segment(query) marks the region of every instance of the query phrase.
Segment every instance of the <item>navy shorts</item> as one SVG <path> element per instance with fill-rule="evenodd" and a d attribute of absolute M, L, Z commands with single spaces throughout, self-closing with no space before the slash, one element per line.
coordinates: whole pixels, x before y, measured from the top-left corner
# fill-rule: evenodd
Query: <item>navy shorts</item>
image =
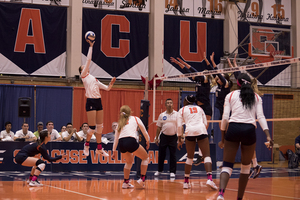
<path fill-rule="evenodd" d="M 123 138 L 120 138 L 119 141 L 119 149 L 121 153 L 125 153 L 127 152 L 132 153 L 138 149 L 139 148 L 139 144 L 137 142 L 135 138 L 131 137 L 127 137 Z"/>
<path fill-rule="evenodd" d="M 243 145 L 254 145 L 252 144 L 256 143 L 256 137 L 255 126 L 252 124 L 240 123 L 236 123 L 230 122 L 232 123 L 229 123 L 228 129 L 225 135 L 225 140 L 232 142 L 237 142 L 242 144 Z"/>
<path fill-rule="evenodd" d="M 212 116 L 212 108 L 210 104 L 205 104 L 207 105 L 203 104 L 205 105 L 200 105 L 200 106 L 203 110 L 205 114 L 205 115 Z"/>
<path fill-rule="evenodd" d="M 186 136 L 185 139 L 189 141 L 198 141 L 209 137 L 208 136 L 207 134 L 201 134 L 203 135 L 193 136 Z"/>
<path fill-rule="evenodd" d="M 22 164 L 28 157 L 28 155 L 23 153 L 18 153 L 15 157 L 15 159 L 16 163 L 17 163 L 21 165 L 22 165 Z"/>
<path fill-rule="evenodd" d="M 101 98 L 97 99 L 89 98 L 87 98 L 86 105 L 86 111 L 88 111 L 97 110 L 95 111 L 103 110 Z"/>

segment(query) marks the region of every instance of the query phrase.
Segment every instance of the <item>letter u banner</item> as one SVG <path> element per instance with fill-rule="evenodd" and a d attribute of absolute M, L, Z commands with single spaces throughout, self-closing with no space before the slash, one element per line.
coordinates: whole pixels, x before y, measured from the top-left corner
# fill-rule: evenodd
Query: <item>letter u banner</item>
<path fill-rule="evenodd" d="M 182 17 L 166 15 L 164 17 L 164 74 L 167 76 L 177 75 L 185 72 L 179 66 L 175 64 L 170 61 L 170 57 L 178 58 L 178 57 L 184 60 L 191 65 L 198 71 L 204 71 L 207 67 L 204 60 L 204 51 L 206 54 L 206 56 L 210 61 L 209 56 L 214 52 L 215 54 L 214 59 L 217 65 L 220 63 L 220 59 L 223 55 L 223 25 L 224 21 L 222 20 L 206 19 L 202 18 Z"/>
<path fill-rule="evenodd" d="M 35 75 L 48 76 L 65 76 L 66 44 L 67 7 L 58 7 L 23 4 L 0 3 L 0 69 L 1 74 Z"/>
<path fill-rule="evenodd" d="M 149 14 L 145 13 L 123 12 L 116 12 L 105 10 L 83 9 L 83 31 L 82 35 L 84 36 L 87 31 L 93 31 L 96 36 L 90 68 L 90 73 L 98 78 L 107 78 L 116 77 L 119 79 L 133 79 L 140 80 L 141 76 L 148 76 L 148 34 Z M 85 64 L 87 52 L 88 52 L 89 45 L 83 38 L 82 49 L 82 64 Z"/>

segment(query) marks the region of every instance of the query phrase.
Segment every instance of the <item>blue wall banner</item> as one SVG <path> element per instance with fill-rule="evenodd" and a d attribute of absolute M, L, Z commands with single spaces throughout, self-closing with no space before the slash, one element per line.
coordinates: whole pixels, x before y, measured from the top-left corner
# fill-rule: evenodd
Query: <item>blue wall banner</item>
<path fill-rule="evenodd" d="M 49 153 L 52 157 L 63 154 L 63 159 L 51 164 L 47 162 L 45 170 L 48 171 L 122 171 L 125 163 L 124 158 L 121 158 L 120 152 L 117 157 L 114 161 L 111 157 L 112 153 L 111 148 L 112 150 L 113 143 L 109 143 L 102 146 L 108 151 L 109 157 L 105 157 L 95 154 L 96 143 L 91 143 L 90 156 L 86 157 L 83 153 L 83 143 L 77 142 L 50 142 L 46 145 Z M 14 158 L 18 151 L 24 146 L 29 143 L 25 142 L 0 142 L 0 171 L 21 171 L 30 170 L 31 168 L 22 166 L 15 163 Z M 148 171 L 156 171 L 158 167 L 157 165 L 158 161 L 158 147 L 155 143 L 151 143 L 150 147 L 148 151 L 149 158 L 149 162 Z M 180 151 L 177 149 L 176 155 L 177 157 L 177 170 L 184 170 L 185 163 L 187 156 L 185 147 L 185 143 Z M 210 151 L 213 165 L 211 169 L 216 170 L 216 144 L 210 144 Z M 203 164 L 193 167 L 193 170 L 205 170 Z M 164 168 L 167 171 L 169 168 L 169 164 L 166 160 Z M 135 171 L 136 167 L 134 163 L 132 170 Z M 169 158 L 168 152 L 165 159 Z"/>
<path fill-rule="evenodd" d="M 131 79 L 140 80 L 142 76 L 148 76 L 148 37 L 149 15 L 150 14 L 130 12 L 116 12 L 105 10 L 87 9 L 83 9 L 83 30 L 82 35 L 84 36 L 87 31 L 91 31 L 95 32 L 96 36 L 95 42 L 93 50 L 92 61 L 90 68 L 90 73 L 97 78 L 107 78 L 116 77 L 119 79 Z M 82 64 L 85 64 L 89 45 L 85 40 L 82 40 Z"/>
<path fill-rule="evenodd" d="M 67 7 L 45 6 L 30 4 L 20 4 L 0 3 L 0 45 L 0 73 L 5 74 L 53 76 L 65 76 L 66 48 L 66 35 L 67 13 Z"/>
<path fill-rule="evenodd" d="M 210 61 L 209 56 L 214 52 L 215 54 L 214 59 L 217 65 L 218 63 L 219 65 L 220 59 L 223 55 L 223 25 L 224 21 L 222 20 L 205 19 L 188 17 L 180 17 L 165 15 L 164 18 L 164 72 L 165 76 L 177 75 L 185 72 L 177 65 L 171 62 L 170 57 L 178 58 L 178 57 L 184 60 L 199 71 L 202 71 L 206 69 L 206 62 L 205 64 L 203 53 L 206 52 L 206 56 Z"/>

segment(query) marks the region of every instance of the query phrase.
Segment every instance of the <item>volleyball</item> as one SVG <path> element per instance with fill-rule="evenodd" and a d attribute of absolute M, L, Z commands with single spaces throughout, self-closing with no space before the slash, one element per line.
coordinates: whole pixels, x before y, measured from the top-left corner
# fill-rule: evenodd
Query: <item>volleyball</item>
<path fill-rule="evenodd" d="M 95 33 L 92 31 L 88 31 L 87 33 L 86 31 L 85 38 L 87 40 L 89 40 L 93 42 L 95 39 Z"/>

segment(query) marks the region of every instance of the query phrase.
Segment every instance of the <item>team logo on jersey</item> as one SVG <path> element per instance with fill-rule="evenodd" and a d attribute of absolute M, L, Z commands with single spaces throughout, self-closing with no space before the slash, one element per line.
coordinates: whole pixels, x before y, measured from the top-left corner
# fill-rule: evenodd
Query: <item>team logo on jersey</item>
<path fill-rule="evenodd" d="M 163 120 L 167 120 L 167 116 L 165 116 L 164 115 Z"/>

